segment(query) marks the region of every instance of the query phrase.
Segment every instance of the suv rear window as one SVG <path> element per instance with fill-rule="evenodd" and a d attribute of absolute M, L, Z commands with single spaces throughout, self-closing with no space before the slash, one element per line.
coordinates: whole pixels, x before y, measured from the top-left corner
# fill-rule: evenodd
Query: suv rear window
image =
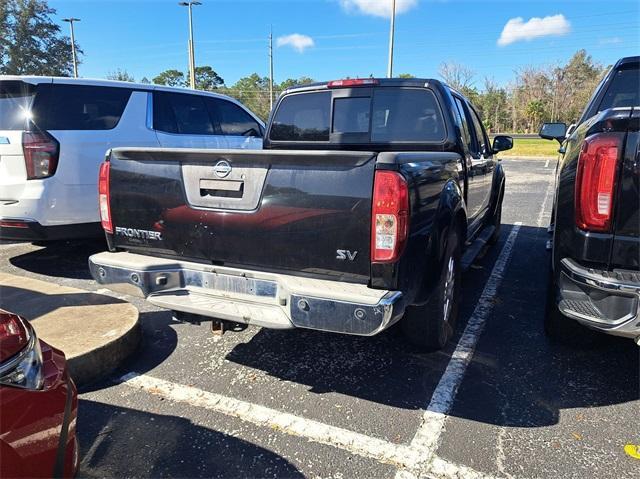
<path fill-rule="evenodd" d="M 623 107 L 632 107 L 640 105 L 640 69 L 636 64 L 635 68 L 629 68 L 616 71 L 607 91 L 600 104 L 599 111 L 603 111 L 610 108 Z"/>
<path fill-rule="evenodd" d="M 290 95 L 282 100 L 274 117 L 269 138 L 274 141 L 294 141 L 327 142 L 331 139 L 338 142 L 347 142 L 349 138 L 358 143 L 429 142 L 442 142 L 446 135 L 442 114 L 433 92 L 427 89 L 382 87 L 373 90 L 373 102 L 369 92 L 367 96 L 339 97 L 333 100 L 333 118 L 330 119 L 332 91 L 303 93 Z"/>
<path fill-rule="evenodd" d="M 26 122 L 30 114 L 31 105 L 35 96 L 37 86 L 20 81 L 0 81 L 0 130 L 24 130 Z"/>
<path fill-rule="evenodd" d="M 32 110 L 33 121 L 38 128 L 49 130 L 108 130 L 113 128 L 118 124 L 133 90 L 127 88 L 109 87 L 69 84 L 39 84 Z"/>

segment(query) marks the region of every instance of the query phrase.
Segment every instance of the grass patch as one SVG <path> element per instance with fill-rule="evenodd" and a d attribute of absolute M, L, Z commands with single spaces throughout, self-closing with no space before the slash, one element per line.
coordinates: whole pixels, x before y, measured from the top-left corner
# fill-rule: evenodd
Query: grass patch
<path fill-rule="evenodd" d="M 557 157 L 559 145 L 558 141 L 551 140 L 547 140 L 540 138 L 529 138 L 521 139 L 515 138 L 513 149 L 505 151 L 499 153 L 500 156 L 522 156 Z"/>

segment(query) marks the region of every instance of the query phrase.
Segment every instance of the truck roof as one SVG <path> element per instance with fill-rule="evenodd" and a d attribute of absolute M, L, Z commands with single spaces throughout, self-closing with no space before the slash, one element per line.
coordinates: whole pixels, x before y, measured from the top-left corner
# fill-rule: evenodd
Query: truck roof
<path fill-rule="evenodd" d="M 625 57 L 619 60 L 615 64 L 614 68 L 619 68 L 624 65 L 635 63 L 640 63 L 640 56 L 632 56 L 628 57 Z"/>
<path fill-rule="evenodd" d="M 361 80 L 374 81 L 375 83 L 371 85 L 362 85 L 365 86 L 399 87 L 424 87 L 431 84 L 444 85 L 444 83 L 437 79 L 421 78 L 356 78 L 352 79 L 338 79 L 341 80 Z M 322 82 L 316 82 L 287 88 L 283 93 L 297 92 L 302 91 L 309 91 L 327 89 L 330 82 L 332 81 L 326 81 Z"/>

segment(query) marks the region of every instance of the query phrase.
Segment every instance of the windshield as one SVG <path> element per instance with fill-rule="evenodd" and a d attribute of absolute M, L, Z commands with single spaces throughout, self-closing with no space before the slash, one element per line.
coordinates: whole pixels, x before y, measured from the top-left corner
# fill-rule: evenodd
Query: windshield
<path fill-rule="evenodd" d="M 36 92 L 36 86 L 22 81 L 12 81 L 0 81 L 0 130 L 24 130 L 26 122 L 30 119 L 31 106 Z"/>

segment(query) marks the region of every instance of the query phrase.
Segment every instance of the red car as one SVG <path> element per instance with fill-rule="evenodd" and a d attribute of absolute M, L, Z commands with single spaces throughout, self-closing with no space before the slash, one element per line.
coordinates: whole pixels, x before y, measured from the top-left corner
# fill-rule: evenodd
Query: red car
<path fill-rule="evenodd" d="M 76 438 L 77 390 L 68 373 L 64 354 L 38 339 L 31 325 L 19 316 L 0 310 L 0 478 L 47 477 L 73 477 L 77 471 L 78 461 L 78 447 Z"/>

